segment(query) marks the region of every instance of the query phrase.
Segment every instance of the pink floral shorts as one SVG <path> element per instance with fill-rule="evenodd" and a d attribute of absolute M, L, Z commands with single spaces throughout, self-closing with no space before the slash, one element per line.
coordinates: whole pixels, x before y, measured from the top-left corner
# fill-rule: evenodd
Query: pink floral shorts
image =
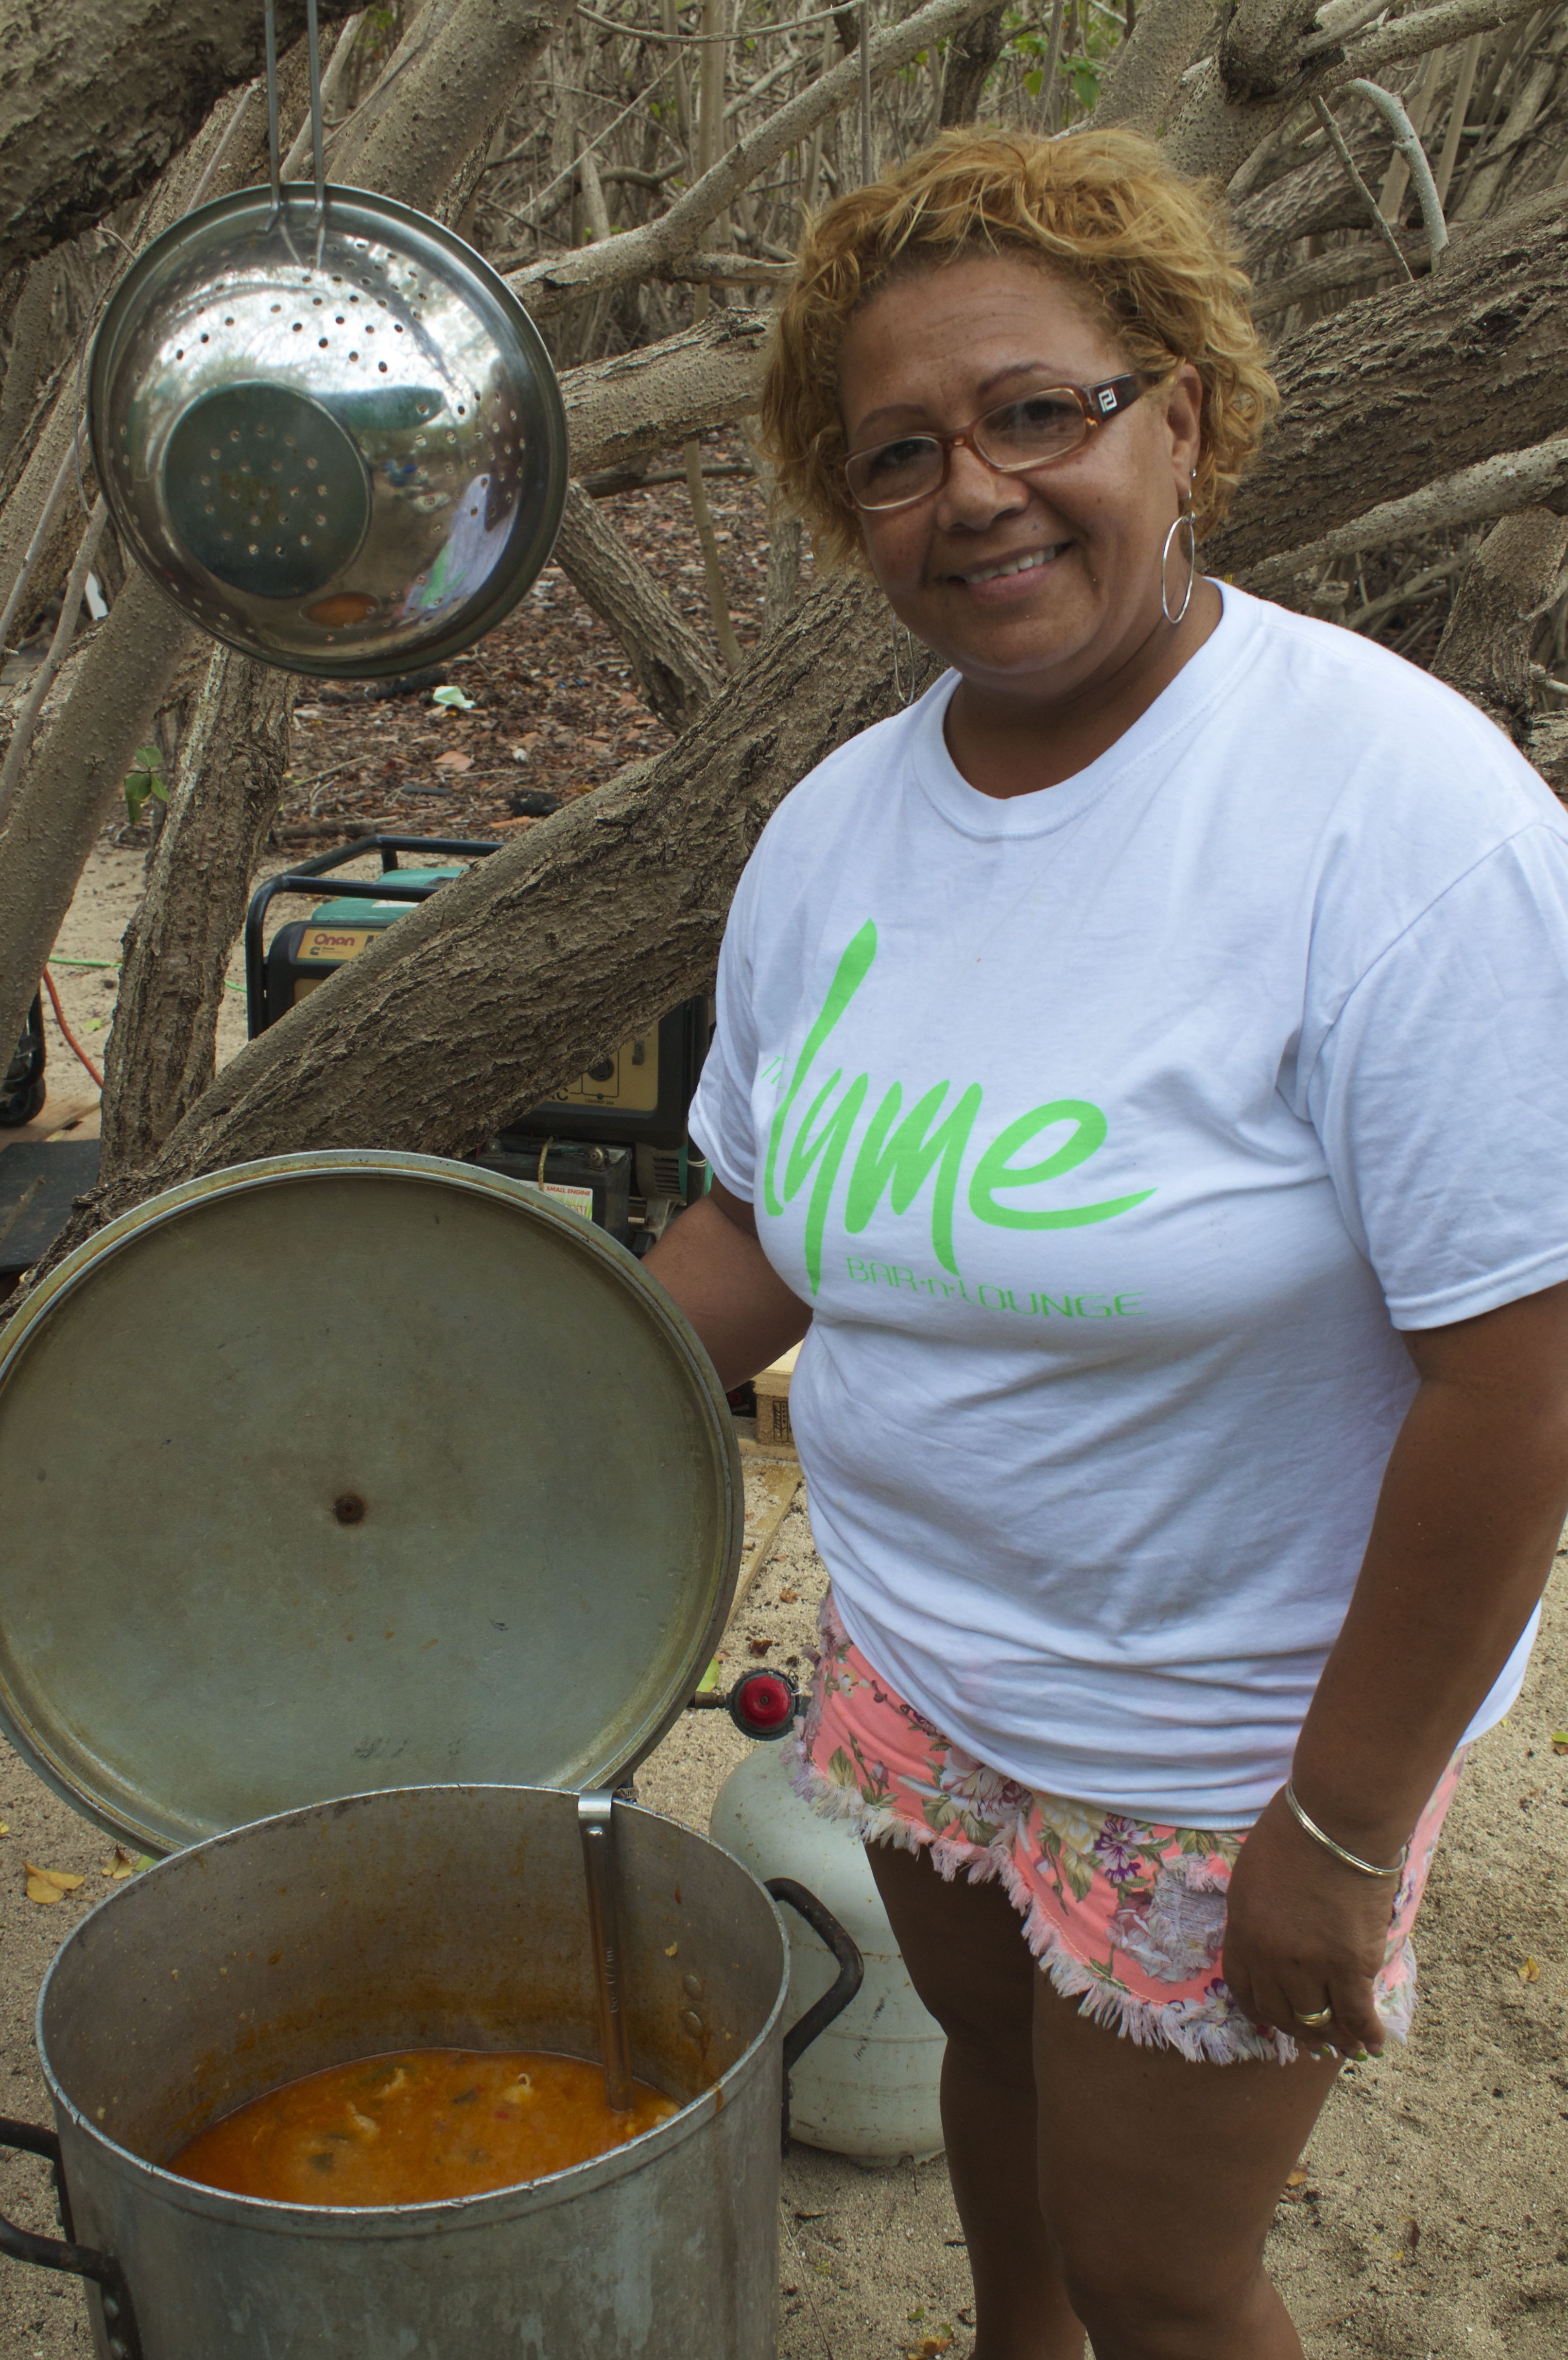
<path fill-rule="evenodd" d="M 822 1654 L 806 1721 L 789 1743 L 793 1786 L 814 1808 L 854 1824 L 865 1841 L 928 1850 L 943 1878 L 1000 1879 L 1022 1916 L 1027 1942 L 1059 1992 L 1080 2000 L 1082 2012 L 1140 2043 L 1171 2047 L 1192 2060 L 1295 2060 L 1298 2044 L 1282 2031 L 1262 2032 L 1239 2012 L 1220 1973 L 1227 1885 L 1246 1833 L 1154 1824 L 1017 1784 L 954 1745 L 878 1677 L 844 1632 L 830 1594 L 822 1610 Z M 1394 1905 L 1375 2002 L 1392 2036 L 1405 2038 L 1414 2005 L 1416 1965 L 1410 1937 L 1435 1845 L 1465 1755 L 1456 1752 L 1414 1831 Z"/>

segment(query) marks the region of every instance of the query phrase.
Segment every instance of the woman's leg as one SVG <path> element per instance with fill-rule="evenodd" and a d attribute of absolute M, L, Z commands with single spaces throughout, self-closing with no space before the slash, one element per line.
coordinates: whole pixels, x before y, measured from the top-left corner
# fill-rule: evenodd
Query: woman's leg
<path fill-rule="evenodd" d="M 1303 2148 L 1337 2070 L 1337 2062 L 1192 2064 L 1171 2049 L 1143 2048 L 1078 2014 L 1077 2001 L 1060 1998 L 1029 1952 L 1018 1913 L 998 1885 L 944 1884 L 925 1857 L 874 1845 L 867 1855 L 917 1992 L 949 2036 L 942 2093 L 949 2166 L 974 2273 L 978 2335 L 973 2360 L 1080 2360 L 1083 2322 L 1097 2360 L 1301 2360 L 1301 2345 L 1261 2267 L 1264 2241 L 1284 2181 Z"/>
<path fill-rule="evenodd" d="M 1301 2360 L 1301 2341 L 1262 2267 L 1264 2242 L 1279 2192 L 1304 2147 L 1338 2070 L 1337 2060 L 1196 2065 L 1166 2049 L 1141 2048 L 1083 2017 L 1037 1972 L 1034 2027 L 1041 2202 L 1064 2282 L 1090 2333 L 1096 2360 Z"/>
<path fill-rule="evenodd" d="M 944 1883 L 925 1856 L 875 1844 L 866 1852 L 914 1986 L 948 2037 L 942 2082 L 942 2112 L 949 2168 L 975 2285 L 977 2333 L 974 2360 L 1082 2360 L 1083 2336 L 1058 2275 L 1038 2197 L 1039 2126 L 1032 2052 L 1036 1990 L 1043 1981 L 1027 1949 L 1018 1915 L 998 1884 Z"/>

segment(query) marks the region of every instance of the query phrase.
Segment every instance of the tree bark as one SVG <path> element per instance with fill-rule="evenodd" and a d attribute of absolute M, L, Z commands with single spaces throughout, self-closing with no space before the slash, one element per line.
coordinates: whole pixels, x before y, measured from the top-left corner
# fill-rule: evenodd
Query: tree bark
<path fill-rule="evenodd" d="M 1432 668 L 1522 745 L 1527 745 L 1534 717 L 1530 692 L 1530 650 L 1536 623 L 1562 589 L 1564 556 L 1568 553 L 1568 519 L 1535 506 L 1508 516 L 1489 533 L 1465 573 Z"/>
<path fill-rule="evenodd" d="M 944 67 L 939 117 L 941 128 L 973 123 L 976 118 L 988 78 L 999 58 L 1007 38 L 1003 8 L 997 7 L 966 26 L 951 40 Z"/>
<path fill-rule="evenodd" d="M 580 485 L 571 484 L 554 556 L 586 603 L 615 636 L 629 659 L 640 691 L 652 710 L 676 731 L 686 729 L 716 692 L 722 677 L 707 651 L 660 585 Z"/>
<path fill-rule="evenodd" d="M 178 784 L 154 853 L 145 898 L 125 937 L 125 957 L 104 1069 L 101 1172 L 103 1178 L 146 1164 L 213 1080 L 217 1023 L 231 950 L 243 924 L 250 885 L 282 793 L 290 715 L 299 684 L 289 676 L 223 648 L 213 653 L 180 759 Z"/>
<path fill-rule="evenodd" d="M 6 129 L 0 149 L 0 273 L 72 237 L 147 187 L 201 126 L 223 93 L 258 74 L 264 59 L 262 7 L 232 5 L 232 0 L 5 0 L 0 9 L 0 118 Z M 277 0 L 280 48 L 292 43 L 305 29 L 305 0 Z M 323 23 L 350 15 L 359 0 L 319 0 Z"/>
<path fill-rule="evenodd" d="M 1123 126 L 1157 137 L 1163 130 L 1179 93 L 1182 78 L 1207 37 L 1214 16 L 1213 0 L 1149 0 L 1138 15 L 1133 34 L 1114 54 L 1094 110 L 1094 124 Z"/>
<path fill-rule="evenodd" d="M 1568 191 L 1563 191 L 1520 231 L 1477 232 L 1434 279 L 1354 304 L 1286 342 L 1276 358 L 1283 408 L 1237 497 L 1232 519 L 1203 545 L 1208 570 L 1230 575 L 1312 541 L 1378 503 L 1414 492 L 1432 478 L 1553 435 L 1568 412 L 1568 244 L 1563 237 Z"/>
<path fill-rule="evenodd" d="M 16 1040 L 96 836 L 130 766 L 130 759 L 195 633 L 169 599 L 139 573 L 130 579 L 85 651 L 71 692 L 29 766 L 0 842 L 0 1040 Z"/>
<path fill-rule="evenodd" d="M 462 0 L 446 22 L 415 55 L 392 101 L 341 163 L 334 155 L 333 170 L 353 169 L 355 184 L 382 191 L 430 211 L 458 179 L 470 158 L 483 152 L 535 61 L 575 0 Z"/>
<path fill-rule="evenodd" d="M 713 427 L 754 414 L 759 402 L 768 322 L 760 312 L 735 307 L 711 311 L 705 322 L 654 344 L 568 371 L 561 377 L 574 476 L 628 463 L 649 450 L 670 449 Z"/>
<path fill-rule="evenodd" d="M 831 749 L 895 708 L 888 619 L 880 594 L 864 581 L 839 579 L 815 590 L 668 753 L 631 770 L 491 856 L 387 931 L 385 937 L 238 1054 L 145 1171 L 121 1175 L 74 1218 L 49 1263 L 114 1215 L 181 1178 L 270 1153 L 353 1144 L 462 1154 L 580 1072 L 592 1059 L 708 981 L 738 875 L 765 821 L 786 792 Z"/>

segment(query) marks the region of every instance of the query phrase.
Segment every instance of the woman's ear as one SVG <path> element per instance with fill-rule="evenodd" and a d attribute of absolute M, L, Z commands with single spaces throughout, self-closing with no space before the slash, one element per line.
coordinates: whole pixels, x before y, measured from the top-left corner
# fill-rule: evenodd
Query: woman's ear
<path fill-rule="evenodd" d="M 1188 496 L 1202 450 L 1203 384 L 1198 370 L 1192 363 L 1182 362 L 1164 388 L 1166 426 L 1170 437 L 1171 459 L 1179 497 Z"/>

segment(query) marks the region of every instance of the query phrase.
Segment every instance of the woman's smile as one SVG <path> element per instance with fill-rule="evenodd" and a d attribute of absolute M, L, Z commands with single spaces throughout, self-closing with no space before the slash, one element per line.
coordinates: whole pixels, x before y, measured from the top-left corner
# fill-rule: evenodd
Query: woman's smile
<path fill-rule="evenodd" d="M 1017 595 L 1026 595 L 1034 585 L 1024 579 L 1050 566 L 1067 553 L 1071 542 L 1062 541 L 968 567 L 948 571 L 945 578 L 974 590 L 996 593 L 997 585 L 1008 581 L 1021 585 Z M 992 603 L 1000 603 L 1002 593 L 993 598 Z"/>

